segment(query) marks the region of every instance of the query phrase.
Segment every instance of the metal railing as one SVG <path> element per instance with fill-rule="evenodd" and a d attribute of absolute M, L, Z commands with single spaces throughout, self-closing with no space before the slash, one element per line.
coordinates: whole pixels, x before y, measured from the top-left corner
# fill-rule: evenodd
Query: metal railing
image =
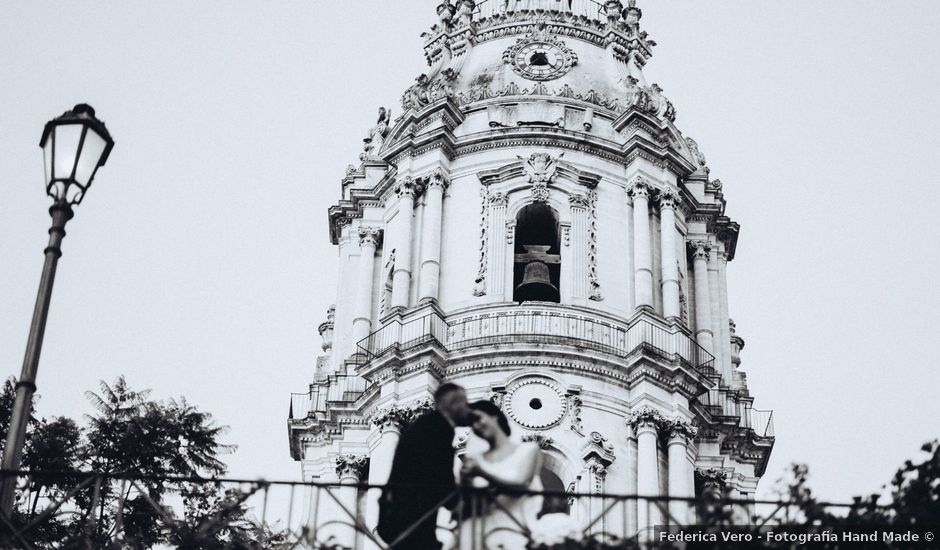
<path fill-rule="evenodd" d="M 643 318 L 629 325 L 610 322 L 566 311 L 558 311 L 548 307 L 527 307 L 457 317 L 447 321 L 434 312 L 404 322 L 394 321 L 382 327 L 357 344 L 360 353 L 357 362 L 361 365 L 392 350 L 405 351 L 433 341 L 449 352 L 464 350 L 469 348 L 521 343 L 562 345 L 602 352 L 625 359 L 640 350 L 647 350 L 670 360 L 675 359 L 705 376 L 714 376 L 714 357 L 685 333 L 670 331 Z"/>
<path fill-rule="evenodd" d="M 721 420 L 729 420 L 737 423 L 740 427 L 750 429 L 759 437 L 774 437 L 773 416 L 773 411 L 765 411 L 752 408 L 751 400 L 743 397 L 739 390 L 723 387 L 710 388 L 707 393 L 698 398 L 713 417 L 717 417 Z"/>
<path fill-rule="evenodd" d="M 500 16 L 507 13 L 517 11 L 564 12 L 570 12 L 578 16 L 582 16 L 592 19 L 601 19 L 602 4 L 594 0 L 484 0 L 477 3 L 477 9 L 473 17 L 478 20 Z"/>
<path fill-rule="evenodd" d="M 326 412 L 330 404 L 340 405 L 354 403 L 368 388 L 368 381 L 354 374 L 331 374 L 326 380 L 313 384 L 307 393 L 291 393 L 290 419 L 300 419 L 308 417 L 315 417 L 317 412 Z"/>
<path fill-rule="evenodd" d="M 677 498 L 596 492 L 524 491 L 473 489 L 458 490 L 446 499 L 452 511 L 439 512 L 433 506 L 402 526 L 388 542 L 377 535 L 378 496 L 384 486 L 354 483 L 273 482 L 258 480 L 181 478 L 71 472 L 65 473 L 0 472 L 0 477 L 16 475 L 18 492 L 13 516 L 0 518 L 0 548 L 80 548 L 321 549 L 390 550 L 407 546 L 401 541 L 416 524 L 428 519 L 437 525 L 436 536 L 452 549 L 469 550 L 500 547 L 542 550 L 660 548 L 660 530 L 695 525 L 695 529 L 734 526 L 749 533 L 772 526 L 799 526 L 806 518 L 799 502 L 743 500 L 723 497 L 718 491 L 708 490 L 701 497 Z M 814 503 L 813 513 L 826 512 L 834 523 L 851 514 L 860 504 Z"/>

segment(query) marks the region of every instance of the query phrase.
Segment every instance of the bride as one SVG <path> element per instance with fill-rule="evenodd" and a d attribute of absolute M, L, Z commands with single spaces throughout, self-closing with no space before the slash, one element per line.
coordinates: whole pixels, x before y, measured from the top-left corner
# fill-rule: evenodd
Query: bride
<path fill-rule="evenodd" d="M 509 437 L 511 430 L 507 418 L 496 405 L 488 401 L 479 401 L 470 405 L 473 416 L 472 431 L 489 444 L 489 449 L 480 455 L 468 456 L 464 461 L 460 476 L 470 485 L 477 488 L 488 487 L 504 490 L 498 496 L 487 498 L 480 492 L 473 492 L 472 499 L 484 498 L 485 502 L 472 506 L 464 506 L 465 519 L 460 526 L 460 549 L 478 548 L 514 550 L 525 548 L 528 528 L 535 522 L 542 507 L 542 496 L 526 494 L 512 494 L 512 491 L 542 491 L 542 486 L 539 477 L 541 466 L 541 451 L 536 443 L 515 443 Z"/>

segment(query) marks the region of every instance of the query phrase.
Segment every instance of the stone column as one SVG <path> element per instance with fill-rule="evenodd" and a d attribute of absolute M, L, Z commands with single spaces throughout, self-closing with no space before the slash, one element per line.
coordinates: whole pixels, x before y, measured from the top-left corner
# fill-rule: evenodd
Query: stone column
<path fill-rule="evenodd" d="M 709 243 L 705 241 L 689 242 L 689 247 L 693 257 L 694 292 L 695 300 L 696 342 L 714 356 L 711 310 L 711 301 L 709 287 L 707 259 L 711 248 Z"/>
<path fill-rule="evenodd" d="M 634 221 L 635 218 L 633 202 L 629 188 L 626 191 L 626 214 L 624 222 L 627 229 L 626 234 L 626 286 L 627 290 L 626 295 L 627 299 L 626 308 L 629 312 L 636 308 L 635 295 L 635 286 Z"/>
<path fill-rule="evenodd" d="M 361 227 L 359 231 L 360 243 L 360 255 L 355 304 L 355 312 L 353 322 L 353 351 L 357 352 L 356 344 L 370 334 L 371 326 L 375 257 L 376 249 L 381 241 L 381 230 L 374 227 Z"/>
<path fill-rule="evenodd" d="M 720 295 L 718 265 L 719 246 L 713 244 L 708 256 L 708 280 L 710 303 L 711 326 L 713 337 L 713 354 L 715 358 L 715 368 L 722 375 L 723 385 L 730 386 L 731 382 L 730 370 L 724 362 L 724 358 L 721 337 L 722 333 L 720 319 Z"/>
<path fill-rule="evenodd" d="M 586 195 L 572 194 L 569 198 L 571 217 L 570 237 L 571 241 L 571 268 L 568 272 L 572 275 L 572 283 L 570 287 L 572 291 L 572 297 L 579 300 L 587 300 L 589 291 L 588 268 L 589 225 L 588 212 L 590 201 Z"/>
<path fill-rule="evenodd" d="M 441 171 L 436 171 L 427 179 L 425 194 L 424 219 L 423 218 L 419 295 L 419 300 L 437 300 L 439 294 L 443 196 L 449 182 Z"/>
<path fill-rule="evenodd" d="M 627 420 L 637 439 L 638 450 L 637 459 L 637 496 L 642 497 L 651 497 L 661 496 L 659 483 L 658 452 L 657 448 L 658 430 L 664 419 L 658 411 L 645 407 L 639 411 L 630 415 Z M 640 540 L 651 540 L 653 526 L 661 524 L 661 515 L 658 502 L 639 498 L 637 505 L 637 527 Z"/>
<path fill-rule="evenodd" d="M 407 308 L 409 303 L 412 263 L 413 222 L 414 202 L 420 186 L 410 177 L 407 177 L 398 184 L 395 191 L 398 197 L 398 216 L 400 216 L 398 241 L 395 247 L 395 259 L 392 286 L 392 308 Z"/>
<path fill-rule="evenodd" d="M 634 258 L 635 280 L 635 301 L 637 309 L 644 307 L 653 307 L 653 289 L 652 256 L 649 221 L 649 199 L 652 188 L 644 178 L 637 178 L 633 183 L 629 191 L 633 199 L 634 227 Z"/>
<path fill-rule="evenodd" d="M 368 479 L 369 485 L 381 485 L 387 483 L 402 427 L 406 421 L 407 415 L 407 410 L 397 406 L 377 410 L 370 420 L 378 428 L 379 434 L 378 440 L 370 454 L 370 465 Z M 381 493 L 380 489 L 370 489 L 366 501 L 366 525 L 370 530 L 376 527 L 378 519 L 378 499 Z"/>
<path fill-rule="evenodd" d="M 679 194 L 672 190 L 665 190 L 660 194 L 661 250 L 663 312 L 664 318 L 677 320 L 681 317 L 678 262 L 676 255 L 676 241 L 677 233 L 675 219 L 675 209 L 680 200 Z"/>
<path fill-rule="evenodd" d="M 668 496 L 672 498 L 694 498 L 694 487 L 689 485 L 690 474 L 692 466 L 688 459 L 688 449 L 697 434 L 697 428 L 691 423 L 683 419 L 673 419 L 670 423 L 669 439 L 667 448 L 668 462 Z M 669 501 L 669 508 L 670 524 L 679 525 L 687 525 L 691 523 L 691 502 L 679 500 Z"/>
<path fill-rule="evenodd" d="M 719 313 L 720 327 L 721 331 L 719 336 L 721 344 L 719 348 L 721 352 L 723 365 L 728 375 L 729 385 L 733 385 L 734 377 L 734 364 L 732 359 L 731 338 L 727 283 L 727 267 L 728 257 L 726 249 L 723 246 L 718 258 L 718 283 L 720 296 Z"/>
<path fill-rule="evenodd" d="M 339 504 L 336 507 L 337 522 L 334 536 L 339 543 L 350 548 L 356 548 L 357 531 L 356 526 L 362 523 L 361 512 L 358 505 L 359 488 L 354 485 L 359 484 L 366 474 L 369 466 L 369 458 L 364 455 L 341 455 L 336 458 L 336 471 L 340 484 L 345 485 L 336 489 L 334 494 Z"/>
<path fill-rule="evenodd" d="M 498 192 L 488 195 L 487 200 L 488 215 L 487 242 L 487 293 L 502 300 L 510 300 L 513 295 L 506 296 L 506 278 L 507 264 L 512 262 L 512 247 L 511 243 L 513 236 L 512 229 L 507 226 L 507 214 L 508 198 L 506 194 Z M 509 249 L 509 257 L 507 257 L 507 245 Z"/>

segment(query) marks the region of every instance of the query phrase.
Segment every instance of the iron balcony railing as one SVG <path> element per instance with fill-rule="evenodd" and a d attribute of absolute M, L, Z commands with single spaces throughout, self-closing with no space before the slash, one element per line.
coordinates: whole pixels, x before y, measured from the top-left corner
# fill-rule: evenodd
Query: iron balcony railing
<path fill-rule="evenodd" d="M 553 12 L 570 12 L 577 16 L 582 16 L 591 19 L 601 19 L 602 3 L 594 0 L 485 0 L 477 2 L 474 17 L 477 20 L 500 16 L 507 13 L 526 10 L 530 11 Z"/>
<path fill-rule="evenodd" d="M 333 374 L 328 376 L 326 380 L 322 380 L 311 385 L 310 390 L 304 393 L 291 393 L 290 419 L 299 419 L 315 416 L 317 412 L 327 412 L 329 403 L 333 405 L 352 404 L 369 388 L 366 380 L 354 374 Z"/>
<path fill-rule="evenodd" d="M 753 409 L 751 400 L 743 397 L 739 390 L 722 387 L 716 387 L 699 397 L 699 401 L 703 404 L 713 417 L 729 420 L 736 423 L 742 428 L 751 429 L 758 437 L 774 437 L 773 412 Z"/>
<path fill-rule="evenodd" d="M 11 517 L 0 516 L 0 548 L 26 549 L 41 548 L 135 548 L 391 550 L 405 546 L 398 540 L 384 540 L 375 533 L 378 510 L 377 498 L 384 486 L 355 483 L 352 477 L 341 483 L 274 482 L 261 480 L 212 479 L 77 472 L 0 472 L 0 479 L 17 478 L 17 493 Z M 790 548 L 789 544 L 763 546 L 767 530 L 797 532 L 808 523 L 803 502 L 746 500 L 725 497 L 720 487 L 703 488 L 697 497 L 642 496 L 602 492 L 524 491 L 481 489 L 457 489 L 446 500 L 453 512 L 443 512 L 437 522 L 437 537 L 454 550 L 472 550 L 504 547 L 545 550 L 677 548 L 664 542 L 663 532 L 732 532 L 752 533 L 755 545 L 746 548 Z M 863 506 L 859 504 L 813 503 L 813 513 L 826 512 L 834 528 Z M 436 505 L 425 512 L 425 518 L 438 517 Z M 535 517 L 519 510 L 535 511 Z"/>
<path fill-rule="evenodd" d="M 512 309 L 457 317 L 446 320 L 434 312 L 403 322 L 396 320 L 385 325 L 358 343 L 359 365 L 377 358 L 394 349 L 403 352 L 432 341 L 450 353 L 475 347 L 484 347 L 523 343 L 561 345 L 598 351 L 625 359 L 642 349 L 669 359 L 676 359 L 707 377 L 714 376 L 714 357 L 684 332 L 668 330 L 645 319 L 640 319 L 629 325 L 615 323 L 566 311 L 559 311 L 549 307 L 530 307 L 523 309 Z"/>

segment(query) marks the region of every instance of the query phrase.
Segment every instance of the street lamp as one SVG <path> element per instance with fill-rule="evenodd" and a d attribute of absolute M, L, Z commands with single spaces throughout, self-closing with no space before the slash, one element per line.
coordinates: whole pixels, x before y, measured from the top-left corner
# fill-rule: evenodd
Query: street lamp
<path fill-rule="evenodd" d="M 114 142 L 104 124 L 96 118 L 94 109 L 86 104 L 80 104 L 46 124 L 40 142 L 44 156 L 46 193 L 55 200 L 49 211 L 52 218 L 49 243 L 45 250 L 45 260 L 31 324 L 22 371 L 16 386 L 16 396 L 2 461 L 2 469 L 6 471 L 0 480 L 0 513 L 7 517 L 11 516 L 17 477 L 8 471 L 19 469 L 33 393 L 36 389 L 35 382 L 58 258 L 61 256 L 61 243 L 65 235 L 65 225 L 73 216 L 73 207 L 81 202 L 90 187 L 97 170 L 105 164 Z"/>

